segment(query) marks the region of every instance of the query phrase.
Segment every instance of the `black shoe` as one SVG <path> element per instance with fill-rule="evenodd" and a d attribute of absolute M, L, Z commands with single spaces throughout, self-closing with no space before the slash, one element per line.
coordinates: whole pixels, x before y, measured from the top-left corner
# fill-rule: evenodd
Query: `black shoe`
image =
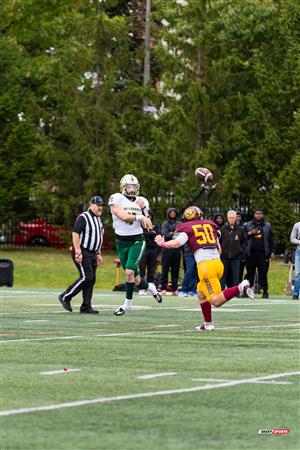
<path fill-rule="evenodd" d="M 157 294 L 153 294 L 154 299 L 159 303 L 162 303 L 163 299 L 163 298 L 160 293 L 157 292 Z"/>
<path fill-rule="evenodd" d="M 125 314 L 126 310 L 121 307 L 120 307 L 116 310 L 115 310 L 113 314 L 117 316 L 120 316 Z"/>
<path fill-rule="evenodd" d="M 60 294 L 58 297 L 58 299 L 65 310 L 70 311 L 68 312 L 72 312 L 72 308 L 70 304 L 71 303 L 63 299 L 63 294 Z"/>
<path fill-rule="evenodd" d="M 269 296 L 268 291 L 263 291 L 262 297 L 260 297 L 266 299 L 269 298 Z"/>
<path fill-rule="evenodd" d="M 292 300 L 298 300 L 299 298 L 299 296 L 297 295 L 293 295 L 292 298 Z"/>
<path fill-rule="evenodd" d="M 92 309 L 94 308 L 91 308 L 87 309 L 80 309 L 80 311 L 78 311 L 82 314 L 99 314 L 99 311 L 97 310 Z"/>

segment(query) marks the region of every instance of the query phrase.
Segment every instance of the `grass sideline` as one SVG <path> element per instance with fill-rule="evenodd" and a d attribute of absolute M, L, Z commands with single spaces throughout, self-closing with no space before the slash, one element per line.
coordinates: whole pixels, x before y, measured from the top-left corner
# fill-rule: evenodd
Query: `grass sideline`
<path fill-rule="evenodd" d="M 135 296 L 136 310 L 119 318 L 111 314 L 124 295 L 107 291 L 96 292 L 93 304 L 102 311 L 96 318 L 77 314 L 80 298 L 74 298 L 74 313 L 65 312 L 58 303 L 55 289 L 30 289 L 4 288 L 1 292 L 1 326 L 2 378 L 1 411 L 52 405 L 60 405 L 55 410 L 25 412 L 1 417 L 2 435 L 1 449 L 10 450 L 243 450 L 297 450 L 300 438 L 299 421 L 299 302 L 277 297 L 266 300 L 235 299 L 213 313 L 217 329 L 212 333 L 199 333 L 194 330 L 200 319 L 196 300 L 190 299 L 170 298 L 158 306 L 152 298 Z M 288 435 L 258 435 L 259 429 L 291 429 Z M 85 400 L 85 404 L 65 408 L 65 403 Z M 63 373 L 44 375 L 39 373 L 57 370 Z M 157 374 L 156 378 L 137 378 L 149 374 Z M 63 371 L 63 368 L 78 368 L 77 372 Z M 161 395 L 166 391 L 176 391 L 172 394 Z M 144 396 L 155 392 L 155 396 Z"/>
<path fill-rule="evenodd" d="M 11 259 L 14 263 L 15 268 L 14 273 L 14 283 L 15 287 L 52 288 L 62 289 L 74 281 L 78 274 L 74 265 L 71 261 L 70 254 L 67 250 L 59 250 L 49 249 L 41 250 L 37 249 L 11 250 L 2 250 L 0 246 L 0 258 L 6 258 Z M 272 295 L 284 295 L 284 291 L 288 277 L 288 266 L 283 263 L 283 258 L 277 258 L 271 262 L 268 278 L 269 282 L 269 290 Z M 111 289 L 115 286 L 116 276 L 116 266 L 113 261 L 118 255 L 113 252 L 106 252 L 104 255 L 104 263 L 99 270 L 97 274 L 97 282 L 95 287 L 99 289 Z M 121 282 L 124 282 L 124 273 L 121 269 Z"/>

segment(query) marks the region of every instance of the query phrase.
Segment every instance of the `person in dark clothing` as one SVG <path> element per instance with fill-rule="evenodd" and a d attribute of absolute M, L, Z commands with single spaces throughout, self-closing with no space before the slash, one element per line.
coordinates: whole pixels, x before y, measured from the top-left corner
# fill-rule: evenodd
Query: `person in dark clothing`
<path fill-rule="evenodd" d="M 240 262 L 244 252 L 244 248 L 246 244 L 246 239 L 244 230 L 241 226 L 236 224 L 236 211 L 230 210 L 227 214 L 227 222 L 220 230 L 221 235 L 219 240 L 222 250 L 221 257 L 224 267 L 224 272 L 221 281 L 222 289 L 230 287 L 239 284 Z"/>
<path fill-rule="evenodd" d="M 178 296 L 183 297 L 189 297 L 189 296 L 193 297 L 197 295 L 196 292 L 198 280 L 197 271 L 197 266 L 195 261 L 194 254 L 187 242 L 183 247 L 184 271 L 184 275 L 183 277 L 181 289 Z"/>
<path fill-rule="evenodd" d="M 217 213 L 214 218 L 214 221 L 218 226 L 220 228 L 224 225 L 225 221 L 224 216 L 222 213 Z"/>
<path fill-rule="evenodd" d="M 168 286 L 168 278 L 169 272 L 171 269 L 171 275 L 172 289 L 173 295 L 177 295 L 177 290 L 179 275 L 181 256 L 181 249 L 179 248 L 177 249 L 162 249 L 162 256 L 162 294 L 166 293 Z M 178 210 L 173 207 L 167 210 L 167 219 L 162 225 L 162 235 L 165 239 L 166 242 L 172 239 L 174 235 L 176 227 L 180 222 L 177 220 L 178 214 Z"/>
<path fill-rule="evenodd" d="M 241 256 L 240 263 L 239 277 L 239 281 L 240 283 L 243 279 L 243 276 L 246 262 L 245 247 L 243 250 L 243 255 Z M 242 213 L 240 210 L 236 210 L 236 225 L 238 225 L 242 227 L 244 231 L 245 237 L 245 244 L 246 242 L 246 236 L 245 227 L 245 223 L 243 222 Z M 246 273 L 245 278 L 247 278 L 247 274 Z"/>
<path fill-rule="evenodd" d="M 264 219 L 263 212 L 261 209 L 255 209 L 253 220 L 249 222 L 244 226 L 247 234 L 246 258 L 246 265 L 248 277 L 251 287 L 254 283 L 255 273 L 256 269 L 258 270 L 259 284 L 263 291 L 262 298 L 269 298 L 267 274 L 269 269 L 269 258 L 273 259 L 275 256 L 275 241 L 272 229 L 271 224 Z"/>
<path fill-rule="evenodd" d="M 93 309 L 91 305 L 93 290 L 96 279 L 96 269 L 102 263 L 101 246 L 102 248 L 104 229 L 100 216 L 101 216 L 104 203 L 102 197 L 98 196 L 93 196 L 90 201 L 89 209 L 78 216 L 74 225 L 72 236 L 72 259 L 79 273 L 79 278 L 62 293 L 58 297 L 63 308 L 72 313 L 72 308 L 70 303 L 72 298 L 82 291 L 82 304 L 80 308 L 80 313 L 87 314 L 98 314 L 99 311 Z"/>
<path fill-rule="evenodd" d="M 158 252 L 159 254 L 159 249 L 157 245 L 154 241 L 156 234 L 160 234 L 160 228 L 158 224 L 154 223 L 154 218 L 153 213 L 149 208 L 148 213 L 152 223 L 153 231 L 144 230 L 144 234 L 146 241 L 146 249 L 139 264 L 140 272 L 140 276 L 142 279 L 146 279 L 148 283 L 154 283 L 154 278 L 157 260 Z M 138 292 L 141 296 L 147 292 L 143 289 Z M 147 278 L 146 275 L 146 269 L 147 271 Z"/>

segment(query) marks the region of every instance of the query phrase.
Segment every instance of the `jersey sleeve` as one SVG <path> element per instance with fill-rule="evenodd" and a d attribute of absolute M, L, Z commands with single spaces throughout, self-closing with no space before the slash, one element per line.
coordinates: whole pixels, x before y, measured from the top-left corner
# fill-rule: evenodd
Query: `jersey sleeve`
<path fill-rule="evenodd" d="M 189 238 L 187 234 L 184 232 L 179 232 L 181 233 L 175 232 L 174 239 L 175 239 L 180 242 L 181 246 L 182 246 L 186 243 L 187 243 Z"/>
<path fill-rule="evenodd" d="M 147 199 L 143 197 L 143 199 L 145 203 L 146 208 L 149 210 L 150 206 L 149 205 L 149 201 Z"/>
<path fill-rule="evenodd" d="M 73 232 L 80 234 L 84 231 L 86 225 L 86 221 L 82 214 L 79 216 L 78 216 L 76 220 L 73 228 Z"/>
<path fill-rule="evenodd" d="M 113 194 L 112 194 L 109 199 L 108 204 L 110 206 L 114 204 L 119 204 L 120 202 L 121 194 L 117 193 Z"/>

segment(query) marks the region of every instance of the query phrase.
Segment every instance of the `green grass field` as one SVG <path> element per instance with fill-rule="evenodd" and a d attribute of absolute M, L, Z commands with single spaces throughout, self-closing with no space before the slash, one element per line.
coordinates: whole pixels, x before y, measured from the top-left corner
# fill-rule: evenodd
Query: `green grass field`
<path fill-rule="evenodd" d="M 40 450 L 129 450 L 290 449 L 299 449 L 299 303 L 278 295 L 266 300 L 234 299 L 221 308 L 214 310 L 215 332 L 199 333 L 193 328 L 201 323 L 196 300 L 167 297 L 160 306 L 150 297 L 135 296 L 136 309 L 122 317 L 116 317 L 111 313 L 123 300 L 123 294 L 96 289 L 93 303 L 102 313 L 91 317 L 78 314 L 80 299 L 74 299 L 74 313 L 68 313 L 62 309 L 57 300 L 58 289 L 2 288 L 1 293 L 1 350 L 2 354 L 1 405 L 1 449 Z M 287 435 L 259 435 L 259 429 L 291 429 Z"/>
<path fill-rule="evenodd" d="M 14 285 L 17 287 L 52 288 L 62 289 L 74 281 L 78 274 L 68 251 L 31 249 L 15 250 L 0 249 L 0 258 L 6 258 L 10 259 L 14 262 L 15 270 L 15 281 Z M 286 285 L 288 277 L 288 266 L 284 264 L 281 258 L 276 258 L 270 265 L 269 276 L 268 274 L 270 293 L 274 295 L 283 295 Z M 100 289 L 112 289 L 116 282 L 116 266 L 113 261 L 118 255 L 113 252 L 106 252 L 104 255 L 104 263 L 98 271 L 96 287 Z M 124 281 L 123 271 L 121 271 L 121 282 Z M 157 270 L 161 271 L 160 265 Z"/>

